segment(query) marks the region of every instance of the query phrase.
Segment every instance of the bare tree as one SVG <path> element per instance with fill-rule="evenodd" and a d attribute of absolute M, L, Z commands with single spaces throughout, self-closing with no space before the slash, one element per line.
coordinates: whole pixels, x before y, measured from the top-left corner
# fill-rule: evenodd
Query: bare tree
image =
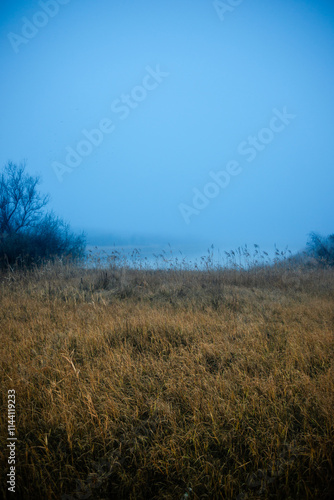
<path fill-rule="evenodd" d="M 43 210 L 49 201 L 49 197 L 40 195 L 37 189 L 40 179 L 39 177 L 32 177 L 25 172 L 26 166 L 24 162 L 18 166 L 9 161 L 1 174 L 0 181 L 0 233 L 5 234 L 19 233 L 20 231 L 25 230 L 34 226 L 40 221 L 43 214 Z"/>
<path fill-rule="evenodd" d="M 72 259 L 83 259 L 85 252 L 85 235 L 76 235 L 70 232 L 70 226 L 52 212 L 46 212 L 45 208 L 49 201 L 49 196 L 41 195 L 38 190 L 40 179 L 27 174 L 25 163 L 18 165 L 8 162 L 0 174 L 0 269 L 12 264 L 27 265 L 60 256 Z"/>

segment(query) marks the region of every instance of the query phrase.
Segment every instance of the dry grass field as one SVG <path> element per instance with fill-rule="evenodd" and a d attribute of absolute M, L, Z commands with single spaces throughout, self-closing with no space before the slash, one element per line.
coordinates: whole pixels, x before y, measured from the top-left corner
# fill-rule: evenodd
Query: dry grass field
<path fill-rule="evenodd" d="M 59 499 L 211 499 L 334 499 L 334 269 L 310 268 L 289 270 L 276 266 L 242 270 L 136 270 L 128 268 L 84 269 L 59 263 L 46 265 L 34 270 L 8 271 L 0 274 L 1 384 L 1 473 L 0 498 Z M 16 495 L 8 492 L 6 483 L 8 470 L 7 392 L 14 388 L 16 395 Z"/>

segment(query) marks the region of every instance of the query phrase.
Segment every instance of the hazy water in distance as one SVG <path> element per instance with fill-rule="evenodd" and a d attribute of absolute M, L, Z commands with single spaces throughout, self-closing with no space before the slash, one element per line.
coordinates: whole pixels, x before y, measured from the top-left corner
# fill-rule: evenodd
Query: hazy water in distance
<path fill-rule="evenodd" d="M 273 263 L 275 258 L 282 260 L 297 252 L 297 249 L 281 248 L 261 248 L 254 244 L 231 249 L 225 249 L 217 248 L 212 245 L 207 247 L 195 245 L 156 245 L 111 245 L 113 246 L 101 245 L 97 246 L 91 245 L 87 245 L 86 249 L 89 256 L 87 267 L 109 267 L 109 265 L 126 265 L 130 267 L 153 269 L 166 269 L 170 268 L 183 269 L 198 269 L 215 268 L 220 266 L 227 267 L 239 267 L 247 268 L 252 265 L 257 264 Z"/>

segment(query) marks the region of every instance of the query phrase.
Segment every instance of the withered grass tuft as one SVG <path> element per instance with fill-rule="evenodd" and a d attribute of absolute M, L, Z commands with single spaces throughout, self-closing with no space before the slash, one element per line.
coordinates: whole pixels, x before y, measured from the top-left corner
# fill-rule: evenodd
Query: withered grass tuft
<path fill-rule="evenodd" d="M 314 267 L 287 269 L 277 266 L 264 266 L 251 269 L 159 270 L 121 268 L 81 269 L 58 262 L 30 270 L 4 272 L 0 277 L 1 379 L 1 472 L 0 497 L 12 498 L 7 489 L 7 391 L 15 388 L 17 404 L 16 498 L 29 499 L 239 499 L 333 499 L 334 427 L 334 270 Z"/>

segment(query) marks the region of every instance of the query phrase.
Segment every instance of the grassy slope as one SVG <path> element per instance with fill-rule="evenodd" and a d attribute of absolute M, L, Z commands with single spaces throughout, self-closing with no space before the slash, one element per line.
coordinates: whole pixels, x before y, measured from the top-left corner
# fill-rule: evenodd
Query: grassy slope
<path fill-rule="evenodd" d="M 6 496 L 5 475 L 8 471 L 6 441 L 7 389 L 15 389 L 17 400 L 17 498 L 34 499 L 76 498 L 161 499 L 236 498 L 240 500 L 263 498 L 287 499 L 328 498 L 333 494 L 334 382 L 333 372 L 334 270 L 306 270 L 301 272 L 267 269 L 254 271 L 162 272 L 120 270 L 88 271 L 57 265 L 30 272 L 4 274 L 0 277 L 1 379 L 2 394 L 1 407 L 0 496 Z"/>

